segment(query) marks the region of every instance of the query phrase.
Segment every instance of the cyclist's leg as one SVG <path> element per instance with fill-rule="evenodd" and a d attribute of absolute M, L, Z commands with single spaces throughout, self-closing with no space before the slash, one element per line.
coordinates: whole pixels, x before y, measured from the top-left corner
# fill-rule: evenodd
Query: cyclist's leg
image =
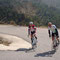
<path fill-rule="evenodd" d="M 57 40 L 59 44 L 59 36 L 57 34 Z"/>
<path fill-rule="evenodd" d="M 34 35 L 36 39 L 35 43 L 35 47 L 37 47 L 37 38 L 35 33 Z"/>
<path fill-rule="evenodd" d="M 56 44 L 54 43 L 55 35 L 54 37 L 55 33 L 52 33 L 52 41 L 53 47 L 56 47 Z"/>
<path fill-rule="evenodd" d="M 34 49 L 34 39 L 33 36 L 34 38 L 34 33 L 32 31 L 31 34 L 31 39 L 32 49 Z"/>
<path fill-rule="evenodd" d="M 54 33 L 52 33 L 52 41 L 54 44 Z"/>
<path fill-rule="evenodd" d="M 54 36 L 52 36 L 52 42 L 54 45 Z"/>
<path fill-rule="evenodd" d="M 59 36 L 57 31 L 56 34 L 57 43 L 59 43 Z"/>
<path fill-rule="evenodd" d="M 53 46 L 52 44 L 53 48 L 54 50 L 57 46 L 57 42 L 54 41 L 55 37 L 53 36 L 52 36 L 52 42 Z"/>
<path fill-rule="evenodd" d="M 32 40 L 34 40 L 34 37 L 37 39 L 35 32 L 34 30 L 32 33 L 31 31 L 31 38 L 33 38 Z M 31 42 L 33 43 L 34 41 Z"/>
<path fill-rule="evenodd" d="M 34 35 L 37 40 L 37 37 L 35 33 L 34 34 Z"/>
<path fill-rule="evenodd" d="M 31 43 L 33 43 L 33 37 L 32 39 L 33 35 L 31 32 Z"/>
<path fill-rule="evenodd" d="M 33 43 L 32 34 L 31 35 L 31 43 Z"/>
<path fill-rule="evenodd" d="M 32 36 L 33 36 L 37 39 L 35 32 L 34 30 L 32 33 L 31 31 Z"/>
<path fill-rule="evenodd" d="M 56 33 L 56 38 L 59 44 L 59 38 L 58 29 Z"/>
<path fill-rule="evenodd" d="M 60 42 L 58 37 L 56 38 L 57 40 L 57 44 L 59 44 L 59 42 Z"/>

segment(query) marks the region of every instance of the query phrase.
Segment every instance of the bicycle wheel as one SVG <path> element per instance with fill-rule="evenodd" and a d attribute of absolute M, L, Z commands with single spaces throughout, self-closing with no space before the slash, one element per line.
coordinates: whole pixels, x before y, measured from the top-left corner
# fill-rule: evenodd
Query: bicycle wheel
<path fill-rule="evenodd" d="M 56 38 L 53 42 L 53 49 L 56 50 L 57 50 L 57 42 Z"/>
<path fill-rule="evenodd" d="M 33 40 L 32 44 L 32 48 L 36 48 L 37 46 L 37 39 L 34 37 L 32 37 L 32 42 Z"/>

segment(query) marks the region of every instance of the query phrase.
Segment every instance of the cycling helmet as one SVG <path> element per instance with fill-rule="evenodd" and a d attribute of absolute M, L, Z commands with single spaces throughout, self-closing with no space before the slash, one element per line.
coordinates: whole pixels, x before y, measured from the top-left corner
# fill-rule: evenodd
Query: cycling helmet
<path fill-rule="evenodd" d="M 51 21 L 50 23 L 49 21 L 48 25 L 52 25 Z"/>
<path fill-rule="evenodd" d="M 29 24 L 33 24 L 33 22 L 29 22 Z"/>

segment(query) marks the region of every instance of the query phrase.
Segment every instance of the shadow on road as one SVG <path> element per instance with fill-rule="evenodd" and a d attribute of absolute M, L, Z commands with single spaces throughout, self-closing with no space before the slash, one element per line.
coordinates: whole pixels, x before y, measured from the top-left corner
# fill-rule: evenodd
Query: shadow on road
<path fill-rule="evenodd" d="M 17 51 L 26 51 L 28 49 L 24 48 L 20 48 L 20 49 L 15 50 Z"/>
<path fill-rule="evenodd" d="M 32 50 L 32 48 L 27 49 L 25 48 L 21 48 L 16 50 L 17 51 L 23 51 L 27 52 Z"/>
<path fill-rule="evenodd" d="M 57 51 L 53 50 L 51 51 L 45 52 L 36 54 L 35 57 L 40 57 L 38 56 L 45 57 L 52 57 L 55 53 Z"/>

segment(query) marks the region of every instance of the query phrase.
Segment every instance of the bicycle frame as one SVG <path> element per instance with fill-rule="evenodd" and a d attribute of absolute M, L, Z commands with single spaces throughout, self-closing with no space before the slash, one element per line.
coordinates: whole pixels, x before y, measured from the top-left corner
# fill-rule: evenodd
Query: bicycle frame
<path fill-rule="evenodd" d="M 33 47 L 37 45 L 37 39 L 35 38 L 35 34 L 33 34 L 32 39 L 33 43 L 32 41 L 32 47 L 35 48 Z"/>
<path fill-rule="evenodd" d="M 57 46 L 57 42 L 56 35 L 54 35 L 53 46 L 53 47 L 55 50 Z M 54 48 L 54 46 L 55 46 L 55 47 Z"/>

